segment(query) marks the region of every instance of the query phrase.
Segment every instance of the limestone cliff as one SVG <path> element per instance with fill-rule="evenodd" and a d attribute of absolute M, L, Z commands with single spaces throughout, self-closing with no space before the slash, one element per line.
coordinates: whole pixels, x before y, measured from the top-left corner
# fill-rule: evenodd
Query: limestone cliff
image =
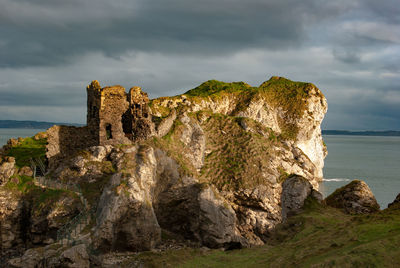
<path fill-rule="evenodd" d="M 327 152 L 321 137 L 320 124 L 327 110 L 326 98 L 313 84 L 292 81 L 278 77 L 273 77 L 258 87 L 252 87 L 242 82 L 228 83 L 211 80 L 179 96 L 154 99 L 144 103 L 140 111 L 145 111 L 146 130 L 140 138 L 127 144 L 112 144 L 100 146 L 91 146 L 77 152 L 66 153 L 54 163 L 46 175 L 49 180 L 79 185 L 85 202 L 81 207 L 89 206 L 95 215 L 81 240 L 99 252 L 118 251 L 139 251 L 165 247 L 172 240 L 181 242 L 191 246 L 223 247 L 230 248 L 263 244 L 268 238 L 272 229 L 294 210 L 299 209 L 308 195 L 314 194 L 322 177 L 323 162 Z M 297 177 L 283 184 L 290 174 L 296 173 Z M 53 138 L 56 128 L 52 128 L 48 136 Z M 18 211 L 19 207 L 16 203 L 9 210 Z M 62 145 L 68 149 L 68 140 L 62 140 Z M 291 185 L 295 185 L 300 193 L 294 193 Z M 56 144 L 53 139 L 48 147 Z"/>

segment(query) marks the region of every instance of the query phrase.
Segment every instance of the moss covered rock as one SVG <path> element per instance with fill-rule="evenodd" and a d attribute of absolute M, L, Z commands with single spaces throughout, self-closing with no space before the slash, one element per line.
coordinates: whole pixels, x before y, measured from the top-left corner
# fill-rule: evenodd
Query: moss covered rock
<path fill-rule="evenodd" d="M 372 192 L 366 183 L 362 181 L 358 180 L 354 180 L 348 184 L 338 189 L 330 195 L 325 199 L 327 205 L 341 209 L 347 213 L 352 214 L 363 214 L 378 212 L 380 207 L 375 198 Z"/>

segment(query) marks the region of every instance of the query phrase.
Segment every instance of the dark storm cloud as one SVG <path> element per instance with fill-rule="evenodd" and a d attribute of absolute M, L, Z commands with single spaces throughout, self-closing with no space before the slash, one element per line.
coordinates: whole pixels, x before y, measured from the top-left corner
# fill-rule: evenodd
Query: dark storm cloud
<path fill-rule="evenodd" d="M 301 1 L 295 0 L 197 0 L 67 0 L 0 0 L 0 119 L 32 119 L 54 121 L 85 122 L 86 85 L 93 79 L 99 79 L 102 85 L 121 84 L 128 88 L 134 85 L 142 86 L 152 97 L 179 94 L 209 79 L 232 81 L 245 81 L 256 86 L 273 75 L 285 76 L 293 80 L 314 82 L 328 98 L 329 110 L 323 128 L 371 129 L 376 128 L 387 129 L 400 128 L 400 7 L 397 0 L 340 0 L 332 1 L 310 0 Z"/>
<path fill-rule="evenodd" d="M 118 57 L 130 50 L 169 53 L 209 55 L 234 52 L 241 49 L 258 48 L 266 48 L 279 49 L 298 46 L 308 36 L 304 30 L 307 25 L 328 17 L 334 16 L 342 11 L 347 5 L 321 4 L 316 0 L 299 1 L 295 0 L 279 1 L 250 0 L 246 1 L 233 0 L 211 1 L 164 0 L 150 1 L 139 0 L 135 1 L 95 1 L 38 1 L 2 0 L 0 7 L 1 36 L 0 65 L 6 67 L 64 64 L 89 51 L 100 51 L 109 56 Z"/>

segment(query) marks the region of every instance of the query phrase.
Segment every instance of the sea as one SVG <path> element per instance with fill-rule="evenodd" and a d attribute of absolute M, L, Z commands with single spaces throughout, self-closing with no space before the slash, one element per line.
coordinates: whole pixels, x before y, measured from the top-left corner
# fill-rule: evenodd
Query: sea
<path fill-rule="evenodd" d="M 323 138 L 327 146 L 328 154 L 325 160 L 324 175 L 324 179 L 320 186 L 320 190 L 325 197 L 338 188 L 345 185 L 351 181 L 357 179 L 365 181 L 369 186 L 382 209 L 387 208 L 388 203 L 391 203 L 400 192 L 400 137 L 396 136 L 361 136 L 339 135 L 324 135 Z"/>
<path fill-rule="evenodd" d="M 324 174 L 324 178 L 320 185 L 320 190 L 325 197 L 332 193 L 336 189 L 346 184 L 355 179 L 363 180 L 368 184 L 375 196 L 382 209 L 386 208 L 388 203 L 392 202 L 400 191 L 400 137 L 376 136 L 358 136 L 336 135 L 324 135 L 323 137 L 328 149 L 328 155 L 325 160 Z M 12 129 L 0 128 L 0 146 L 6 144 L 8 139 L 19 137 L 28 137 L 45 130 L 43 129 Z"/>

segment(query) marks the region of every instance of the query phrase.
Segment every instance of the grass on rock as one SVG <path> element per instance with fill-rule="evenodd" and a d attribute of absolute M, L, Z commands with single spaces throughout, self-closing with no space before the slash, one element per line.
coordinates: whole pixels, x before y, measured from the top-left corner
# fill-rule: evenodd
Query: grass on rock
<path fill-rule="evenodd" d="M 400 210 L 389 209 L 370 215 L 355 216 L 344 214 L 340 210 L 318 204 L 312 200 L 308 200 L 305 211 L 298 215 L 291 218 L 284 224 L 279 225 L 267 244 L 263 246 L 231 251 L 192 249 L 188 248 L 155 253 L 142 253 L 125 262 L 127 268 L 132 261 L 145 263 L 144 267 L 400 267 Z"/>
<path fill-rule="evenodd" d="M 23 139 L 19 144 L 9 149 L 6 156 L 11 156 L 15 158 L 17 167 L 30 166 L 30 158 L 39 158 L 43 159 L 45 158 L 47 139 L 40 139 L 36 140 L 32 137 L 28 137 Z"/>

